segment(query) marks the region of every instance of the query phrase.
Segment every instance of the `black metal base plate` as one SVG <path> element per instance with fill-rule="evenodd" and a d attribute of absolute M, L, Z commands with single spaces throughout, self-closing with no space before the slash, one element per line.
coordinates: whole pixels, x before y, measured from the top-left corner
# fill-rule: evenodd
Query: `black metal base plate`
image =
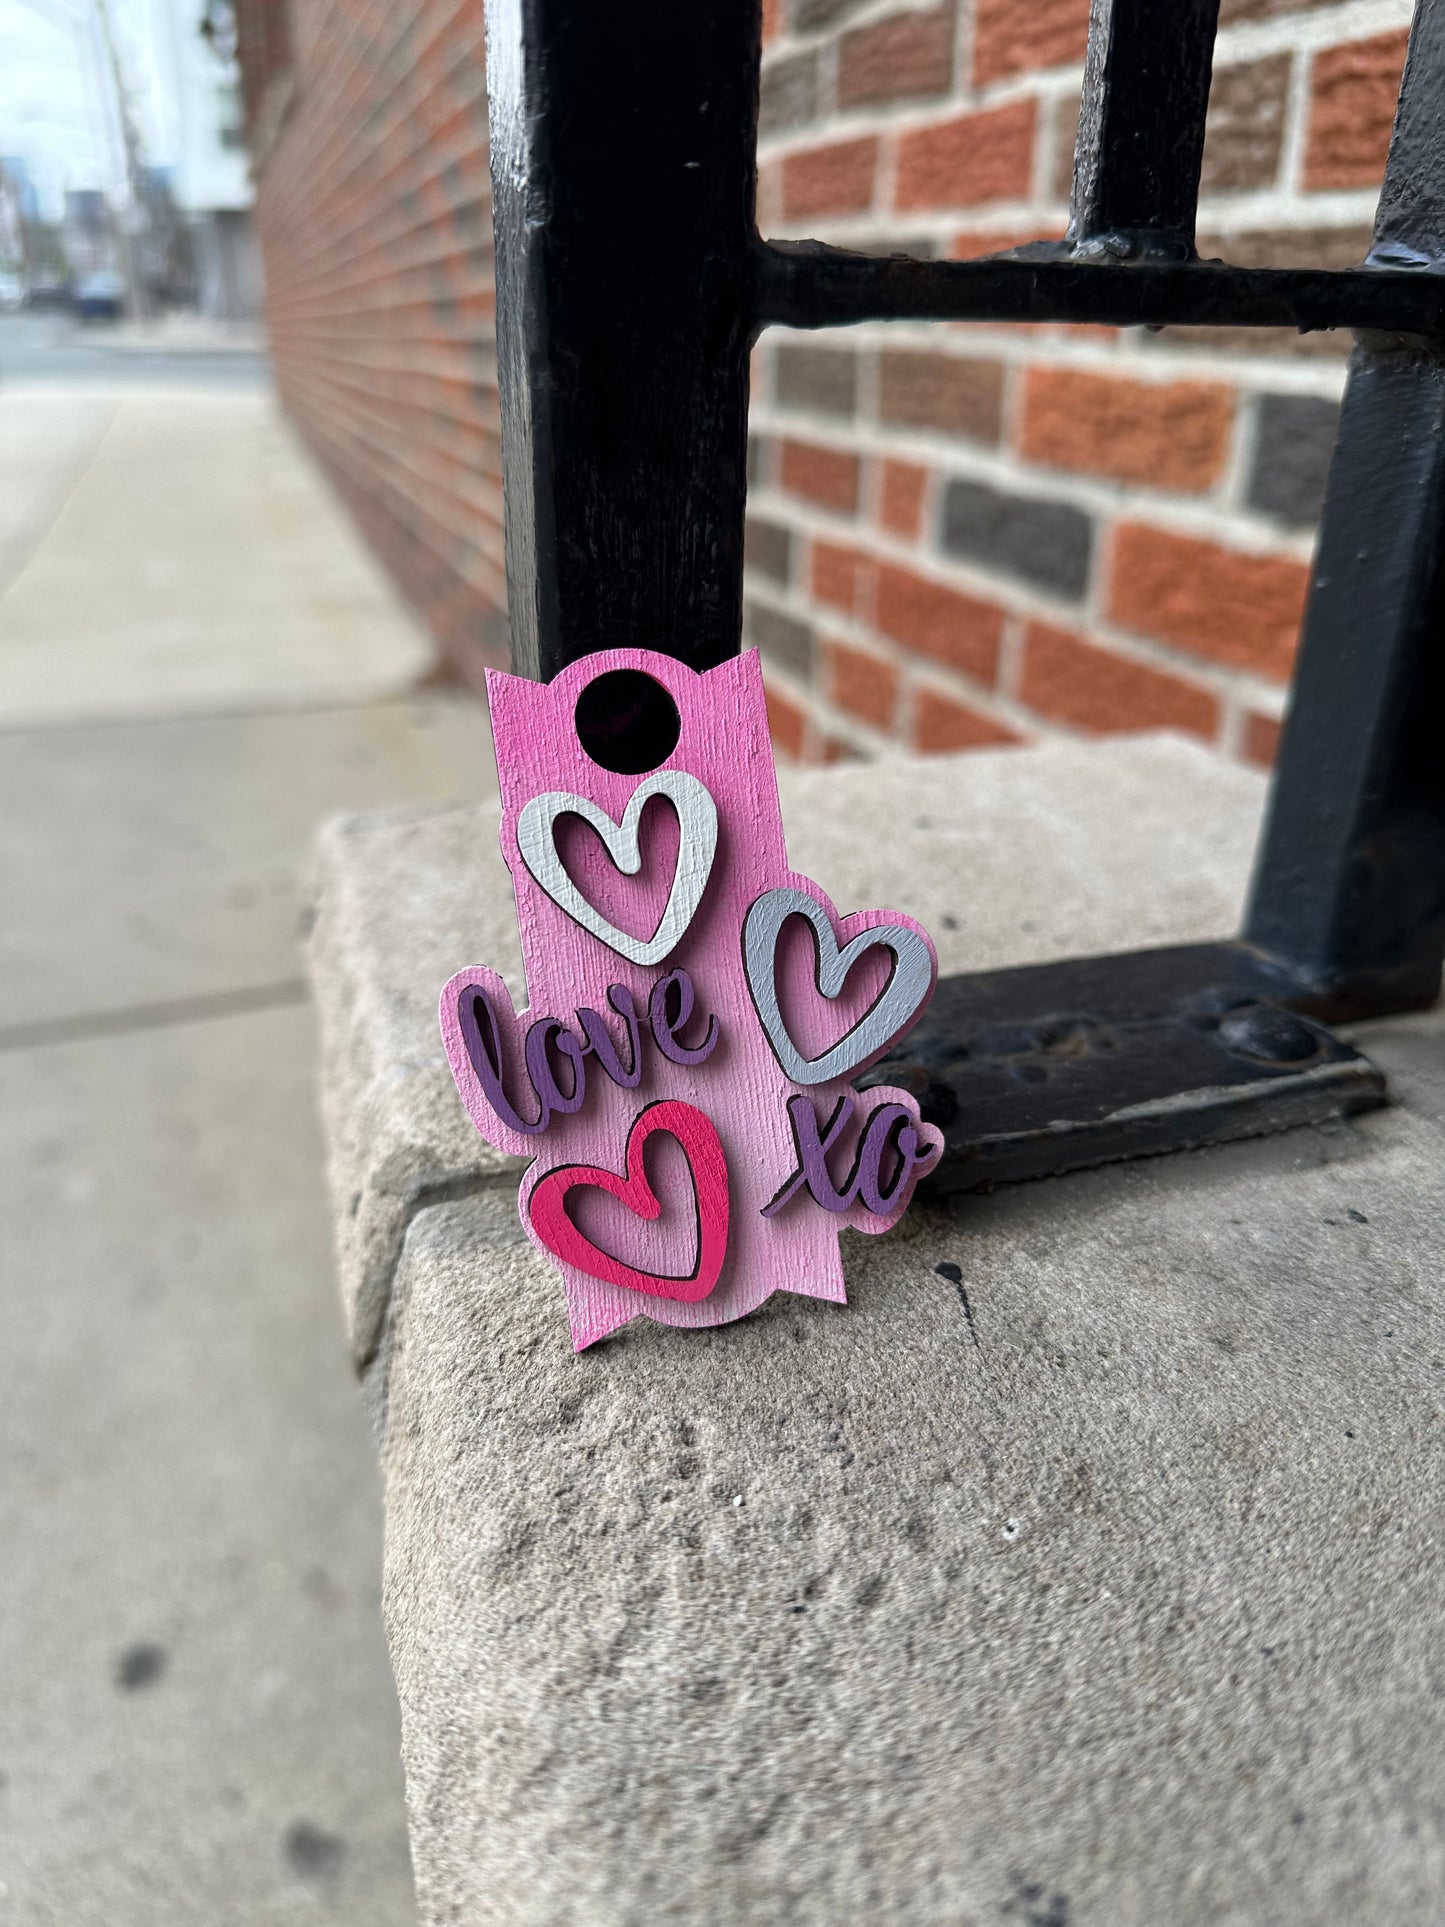
<path fill-rule="evenodd" d="M 1386 1101 L 1385 1078 L 1367 1059 L 1315 1021 L 1288 1007 L 1300 993 L 1287 974 L 1241 943 L 1220 943 L 1131 952 L 942 979 L 926 1017 L 901 1046 L 858 1080 L 861 1085 L 892 1084 L 916 1096 L 925 1119 L 944 1128 L 947 1152 L 926 1187 L 938 1195 L 1048 1175 L 1105 1162 L 1259 1135 L 1376 1107 Z"/>

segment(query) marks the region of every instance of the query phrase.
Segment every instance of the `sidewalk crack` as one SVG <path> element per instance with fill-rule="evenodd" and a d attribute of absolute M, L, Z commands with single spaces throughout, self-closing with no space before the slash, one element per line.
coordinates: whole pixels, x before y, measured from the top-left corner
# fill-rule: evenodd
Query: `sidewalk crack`
<path fill-rule="evenodd" d="M 268 984 L 176 998 L 153 1004 L 144 1004 L 0 1026 L 0 1052 L 28 1049 L 262 1012 L 306 1003 L 308 994 L 304 979 L 294 978 Z"/>

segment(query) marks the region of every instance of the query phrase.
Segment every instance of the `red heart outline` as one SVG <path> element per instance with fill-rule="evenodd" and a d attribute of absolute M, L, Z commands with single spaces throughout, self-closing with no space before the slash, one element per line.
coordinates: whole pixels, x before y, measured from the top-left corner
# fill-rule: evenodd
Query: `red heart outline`
<path fill-rule="evenodd" d="M 716 1286 L 726 1252 L 729 1221 L 728 1169 L 721 1142 L 712 1121 L 698 1108 L 678 1100 L 662 1100 L 647 1107 L 635 1119 L 627 1136 L 625 1177 L 593 1165 L 568 1165 L 548 1171 L 533 1185 L 528 1202 L 529 1223 L 541 1243 L 560 1261 L 606 1283 L 684 1303 L 697 1303 Z M 692 1180 L 697 1227 L 697 1257 L 694 1271 L 686 1278 L 655 1275 L 635 1268 L 601 1250 L 575 1224 L 565 1209 L 566 1194 L 579 1184 L 600 1187 L 648 1223 L 659 1219 L 662 1207 L 645 1174 L 644 1151 L 649 1136 L 662 1130 L 677 1138 L 687 1160 Z"/>

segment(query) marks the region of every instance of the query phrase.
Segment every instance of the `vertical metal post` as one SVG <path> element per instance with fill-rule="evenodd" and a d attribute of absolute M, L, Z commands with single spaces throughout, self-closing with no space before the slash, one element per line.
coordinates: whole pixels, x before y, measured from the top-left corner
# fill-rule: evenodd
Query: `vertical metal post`
<path fill-rule="evenodd" d="M 1148 254 L 1185 259 L 1193 256 L 1196 207 L 1219 0 L 1092 0 L 1069 235 L 1076 247 L 1098 244 L 1117 256 Z"/>
<path fill-rule="evenodd" d="M 1292 698 L 1244 935 L 1314 988 L 1323 1014 L 1363 1014 L 1429 1003 L 1438 992 L 1445 941 L 1445 541 L 1445 341 L 1362 336 L 1352 358 Z M 1445 0 L 1421 0 L 1416 16 L 1370 260 L 1445 274 L 1445 135 L 1438 108 L 1445 86 Z"/>
<path fill-rule="evenodd" d="M 590 651 L 631 644 L 665 652 L 705 669 L 739 650 L 748 363 L 753 323 L 753 230 L 760 0 L 487 0 L 487 39 L 509 591 L 515 669 L 543 680 Z"/>

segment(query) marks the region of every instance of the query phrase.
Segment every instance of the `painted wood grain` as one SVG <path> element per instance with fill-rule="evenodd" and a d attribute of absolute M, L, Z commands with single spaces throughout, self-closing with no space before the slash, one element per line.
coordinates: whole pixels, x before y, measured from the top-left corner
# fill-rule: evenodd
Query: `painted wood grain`
<path fill-rule="evenodd" d="M 480 964 L 458 972 L 442 991 L 440 1017 L 448 1056 L 464 1105 L 490 1143 L 531 1158 L 518 1203 L 528 1237 L 560 1263 L 575 1345 L 589 1345 L 640 1312 L 673 1326 L 710 1326 L 743 1316 L 779 1289 L 843 1303 L 839 1228 L 881 1232 L 898 1220 L 917 1179 L 941 1154 L 941 1138 L 905 1093 L 885 1088 L 851 1093 L 846 1076 L 874 1058 L 921 1015 L 937 974 L 933 946 L 919 924 L 895 911 L 867 910 L 840 917 L 818 886 L 788 868 L 756 651 L 699 675 L 673 659 L 632 649 L 587 656 L 546 685 L 494 672 L 487 677 L 502 799 L 501 842 L 516 894 L 529 1005 L 519 1013 L 497 973 Z M 660 770 L 640 778 L 603 769 L 583 751 L 572 720 L 579 693 L 597 676 L 621 668 L 642 670 L 668 690 L 682 718 L 678 745 Z M 751 912 L 771 898 L 757 918 L 751 966 L 743 940 Z M 713 1276 L 710 1288 L 692 1297 L 664 1289 Z"/>

